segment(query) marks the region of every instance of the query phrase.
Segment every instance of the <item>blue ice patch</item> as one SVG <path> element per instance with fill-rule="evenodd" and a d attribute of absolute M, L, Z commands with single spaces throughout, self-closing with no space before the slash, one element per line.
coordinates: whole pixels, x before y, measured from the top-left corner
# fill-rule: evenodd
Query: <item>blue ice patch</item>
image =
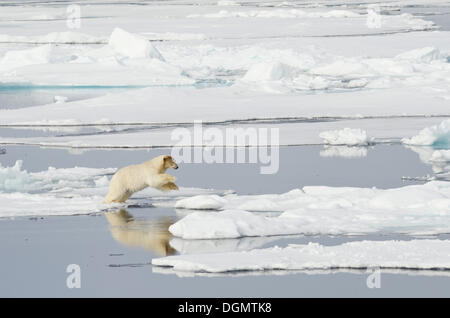
<path fill-rule="evenodd" d="M 440 149 L 450 149 L 450 132 L 446 132 L 448 133 L 444 134 L 437 139 L 436 140 L 433 144 L 433 148 Z"/>

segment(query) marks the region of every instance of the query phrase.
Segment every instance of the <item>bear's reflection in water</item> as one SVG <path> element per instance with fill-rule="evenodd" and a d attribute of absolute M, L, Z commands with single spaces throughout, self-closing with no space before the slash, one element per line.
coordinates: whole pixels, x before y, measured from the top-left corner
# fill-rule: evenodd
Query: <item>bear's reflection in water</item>
<path fill-rule="evenodd" d="M 125 209 L 121 209 L 118 211 L 104 213 L 110 225 L 109 229 L 114 239 L 124 245 L 143 248 L 150 250 L 159 256 L 166 256 L 175 254 L 176 250 L 170 246 L 169 241 L 172 236 L 168 230 L 169 226 L 173 224 L 173 220 L 167 217 L 152 221 L 146 220 L 135 220 L 131 214 Z"/>

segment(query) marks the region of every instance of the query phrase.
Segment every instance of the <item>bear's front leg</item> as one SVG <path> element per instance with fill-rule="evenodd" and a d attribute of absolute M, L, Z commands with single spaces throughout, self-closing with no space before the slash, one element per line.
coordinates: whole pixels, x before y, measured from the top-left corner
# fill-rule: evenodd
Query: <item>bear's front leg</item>
<path fill-rule="evenodd" d="M 175 177 L 168 174 L 162 173 L 164 174 L 159 174 L 152 176 L 151 177 L 148 181 L 147 179 L 147 184 L 152 187 L 158 188 L 165 184 L 169 183 L 173 183 L 176 179 Z"/>
<path fill-rule="evenodd" d="M 178 186 L 174 183 L 173 182 L 169 182 L 169 183 L 164 184 L 158 187 L 155 187 L 159 190 L 164 191 L 162 192 L 167 192 L 171 190 L 179 190 Z"/>

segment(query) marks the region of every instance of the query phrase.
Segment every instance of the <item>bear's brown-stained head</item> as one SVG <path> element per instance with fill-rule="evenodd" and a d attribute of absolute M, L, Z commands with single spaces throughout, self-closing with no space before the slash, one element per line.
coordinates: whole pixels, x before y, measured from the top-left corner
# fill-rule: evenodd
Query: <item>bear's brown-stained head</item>
<path fill-rule="evenodd" d="M 168 169 L 170 168 L 174 169 L 178 169 L 178 166 L 174 160 L 170 155 L 165 155 L 163 158 L 164 165 L 164 169 Z"/>

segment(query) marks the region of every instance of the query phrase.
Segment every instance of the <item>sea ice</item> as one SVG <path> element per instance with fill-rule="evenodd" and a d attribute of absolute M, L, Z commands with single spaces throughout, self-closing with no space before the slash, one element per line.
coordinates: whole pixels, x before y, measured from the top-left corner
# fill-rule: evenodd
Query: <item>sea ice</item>
<path fill-rule="evenodd" d="M 419 240 L 407 241 L 356 241 L 333 246 L 326 246 L 315 243 L 310 243 L 306 245 L 298 245 L 292 244 L 284 248 L 277 247 L 261 249 L 256 249 L 249 251 L 201 254 L 179 255 L 153 259 L 151 263 L 155 266 L 171 267 L 176 271 L 183 271 L 216 273 L 236 271 L 294 270 L 353 269 L 382 268 L 449 270 L 450 266 L 450 240 Z"/>
<path fill-rule="evenodd" d="M 52 32 L 45 35 L 35 36 L 12 35 L 4 34 L 0 34 L 0 42 L 5 43 L 10 43 L 8 42 L 17 43 L 44 44 L 48 44 L 52 43 L 59 44 L 73 44 L 77 43 L 82 44 L 93 44 L 106 43 L 108 39 L 101 37 L 94 36 L 87 34 L 82 33 L 67 31 L 63 32 Z"/>
<path fill-rule="evenodd" d="M 447 233 L 450 229 L 448 221 L 450 214 L 450 183 L 442 181 L 434 181 L 421 185 L 413 185 L 390 189 L 309 186 L 282 194 L 250 195 L 238 195 L 232 194 L 222 197 L 221 212 L 197 212 L 191 213 L 171 226 L 169 230 L 176 236 L 188 239 L 206 239 L 298 234 L 358 234 L 378 232 L 416 234 L 426 234 Z M 209 199 L 207 197 L 182 199 L 176 202 L 177 208 L 194 209 L 202 205 L 202 201 Z M 256 213 L 264 211 L 283 212 L 276 216 L 267 216 Z"/>
<path fill-rule="evenodd" d="M 361 17 L 358 13 L 346 10 L 338 10 L 324 11 L 308 12 L 303 10 L 295 9 L 275 9 L 273 10 L 260 10 L 238 11 L 232 11 L 222 10 L 216 13 L 210 13 L 202 15 L 196 14 L 188 15 L 188 18 L 197 18 L 201 17 L 208 18 L 229 18 L 233 17 L 242 18 L 336 18 L 357 17 Z"/>
<path fill-rule="evenodd" d="M 344 129 L 339 130 L 325 131 L 320 133 L 319 136 L 320 138 L 324 139 L 325 143 L 332 145 L 336 145 L 359 146 L 366 146 L 373 143 L 373 138 L 369 138 L 365 130 L 359 129 L 344 128 Z"/>
<path fill-rule="evenodd" d="M 441 122 L 440 124 L 425 128 L 419 132 L 419 134 L 410 138 L 406 138 L 402 139 L 402 143 L 409 145 L 431 146 L 438 147 L 450 147 L 450 118 Z"/>
<path fill-rule="evenodd" d="M 29 65 L 38 64 L 45 64 L 50 62 L 51 53 L 52 49 L 52 45 L 47 44 L 40 46 L 34 48 L 22 50 L 14 50 L 6 52 L 4 56 L 0 60 L 0 71 L 7 71 L 12 69 Z"/>
<path fill-rule="evenodd" d="M 115 28 L 110 36 L 108 44 L 113 50 L 122 55 L 131 58 L 155 58 L 164 61 L 164 59 L 161 54 L 145 37 L 135 34 L 130 33 L 120 28 Z"/>
<path fill-rule="evenodd" d="M 430 161 L 435 162 L 441 162 L 445 163 L 450 162 L 450 150 L 437 150 L 433 152 L 431 156 Z"/>
<path fill-rule="evenodd" d="M 22 169 L 23 161 L 18 159 L 13 167 L 3 167 L 0 163 L 0 192 L 20 192 L 25 193 L 30 192 L 57 191 L 69 188 L 78 188 L 91 187 L 95 186 L 95 182 L 107 175 L 111 175 L 117 170 L 114 168 L 107 168 L 103 169 L 76 167 L 72 168 L 57 168 L 49 167 L 47 171 L 35 172 L 28 172 Z"/>

